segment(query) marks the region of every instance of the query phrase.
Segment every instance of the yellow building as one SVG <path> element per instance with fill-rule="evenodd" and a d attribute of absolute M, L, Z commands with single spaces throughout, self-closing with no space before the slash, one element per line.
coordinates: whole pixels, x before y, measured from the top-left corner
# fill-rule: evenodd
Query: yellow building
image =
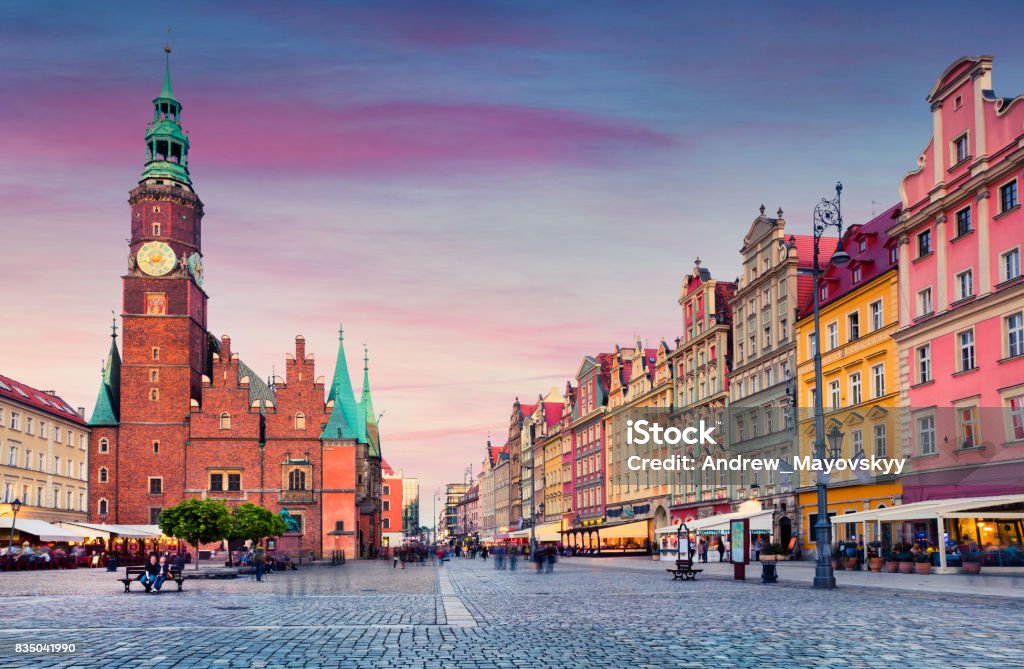
<path fill-rule="evenodd" d="M 664 459 L 672 455 L 670 447 L 651 444 L 643 446 L 629 444 L 627 440 L 627 420 L 645 419 L 666 425 L 673 402 L 673 378 L 668 345 L 663 340 L 657 348 L 645 348 L 639 339 L 633 348 L 615 348 L 608 398 L 608 410 L 605 416 L 606 518 L 609 523 L 652 519 L 655 527 L 668 525 L 673 479 L 670 472 L 658 470 L 633 471 L 629 467 L 629 457 Z"/>
<path fill-rule="evenodd" d="M 844 434 L 841 458 L 853 458 L 862 452 L 865 458 L 900 458 L 898 406 L 899 385 L 898 348 L 892 336 L 898 326 L 897 245 L 885 232 L 895 225 L 898 208 L 894 207 L 866 224 L 852 226 L 843 236 L 843 247 L 852 259 L 847 265 L 828 265 L 823 272 L 819 286 L 823 392 L 826 435 L 836 426 Z M 891 506 L 901 499 L 902 487 L 898 475 L 873 472 L 834 471 L 828 487 L 828 511 L 834 522 L 833 541 L 855 536 L 860 530 L 852 524 L 842 525 L 841 515 Z M 814 404 L 815 388 L 813 294 L 801 306 L 796 325 L 799 420 L 799 456 L 813 458 L 815 441 Z M 814 526 L 817 521 L 817 495 L 814 475 L 802 476 L 798 499 L 804 551 L 814 548 Z"/>
<path fill-rule="evenodd" d="M 0 444 L 3 448 L 0 463 L 0 502 L 7 504 L 17 499 L 23 504 L 17 518 L 49 521 L 85 521 L 88 505 L 88 442 L 90 430 L 81 414 L 51 391 L 38 390 L 0 375 Z"/>

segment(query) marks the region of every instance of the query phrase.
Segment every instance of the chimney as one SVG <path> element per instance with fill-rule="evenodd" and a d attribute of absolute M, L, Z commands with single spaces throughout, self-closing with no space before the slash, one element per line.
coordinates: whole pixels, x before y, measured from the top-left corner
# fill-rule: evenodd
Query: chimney
<path fill-rule="evenodd" d="M 304 336 L 298 334 L 295 338 L 295 357 L 297 361 L 304 361 L 306 357 L 305 348 L 305 341 Z"/>
<path fill-rule="evenodd" d="M 231 352 L 231 340 L 229 336 L 225 335 L 221 337 L 221 359 L 224 361 L 230 361 L 232 353 Z"/>
<path fill-rule="evenodd" d="M 80 417 L 84 419 L 85 415 L 85 408 L 83 407 L 77 407 L 77 412 Z"/>

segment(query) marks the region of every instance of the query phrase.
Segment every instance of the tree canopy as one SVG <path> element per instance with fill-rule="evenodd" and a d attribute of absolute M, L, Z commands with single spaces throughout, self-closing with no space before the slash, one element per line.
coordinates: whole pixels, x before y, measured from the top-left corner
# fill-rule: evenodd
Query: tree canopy
<path fill-rule="evenodd" d="M 255 544 L 261 542 L 264 538 L 281 536 L 287 529 L 283 518 L 267 509 L 251 503 L 245 503 L 232 510 L 230 518 L 230 531 L 229 538 L 249 540 Z"/>
<path fill-rule="evenodd" d="M 172 507 L 166 508 L 160 513 L 159 526 L 162 532 L 169 536 L 181 539 L 198 548 L 199 544 L 220 540 L 230 535 L 231 526 L 229 509 L 222 501 L 205 499 L 188 499 Z M 196 558 L 196 568 L 198 569 L 199 557 L 197 553 Z"/>

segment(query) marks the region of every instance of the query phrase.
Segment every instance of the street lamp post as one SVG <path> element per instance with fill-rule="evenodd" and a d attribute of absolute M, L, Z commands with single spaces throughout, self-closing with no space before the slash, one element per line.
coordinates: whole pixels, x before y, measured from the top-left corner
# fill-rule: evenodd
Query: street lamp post
<path fill-rule="evenodd" d="M 11 503 L 11 508 L 13 513 L 10 538 L 9 539 L 8 555 L 12 554 L 13 548 L 13 541 L 17 515 L 23 503 L 16 497 Z"/>
<path fill-rule="evenodd" d="M 821 238 L 829 228 L 835 228 L 840 241 L 830 261 L 834 265 L 846 265 L 851 259 L 842 247 L 843 227 L 841 213 L 841 200 L 842 184 L 837 182 L 835 200 L 823 199 L 814 209 L 813 271 L 814 281 L 813 309 L 815 350 L 814 355 L 815 390 L 814 399 L 815 438 L 815 458 L 820 462 L 825 460 L 826 452 L 823 403 L 823 383 L 820 332 L 820 280 L 822 272 L 819 261 L 819 248 Z M 817 476 L 817 487 L 818 517 L 815 525 L 816 563 L 813 587 L 817 589 L 833 589 L 836 583 L 831 563 L 831 524 L 827 510 L 827 477 L 819 470 Z M 837 446 L 841 443 L 842 433 L 835 427 L 833 433 L 838 433 Z"/>

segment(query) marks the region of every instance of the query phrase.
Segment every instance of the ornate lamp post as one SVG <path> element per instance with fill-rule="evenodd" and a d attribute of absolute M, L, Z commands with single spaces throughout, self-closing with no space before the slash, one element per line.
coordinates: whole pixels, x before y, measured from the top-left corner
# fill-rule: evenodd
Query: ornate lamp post
<path fill-rule="evenodd" d="M 851 257 L 842 248 L 843 224 L 841 214 L 841 200 L 842 184 L 837 182 L 835 200 L 824 199 L 814 209 L 814 224 L 813 267 L 814 285 L 813 306 L 815 351 L 814 356 L 815 387 L 814 404 L 815 432 L 815 458 L 820 461 L 825 460 L 827 455 L 834 455 L 833 449 L 826 453 L 826 439 L 823 406 L 823 383 L 820 332 L 820 279 L 823 272 L 819 263 L 820 241 L 829 228 L 835 228 L 839 239 L 839 243 L 829 262 L 836 265 L 846 265 Z M 822 472 L 817 473 L 817 490 L 818 512 L 815 526 L 816 554 L 816 564 L 813 587 L 819 589 L 833 589 L 836 583 L 831 563 L 831 545 L 832 529 L 827 510 L 827 495 L 828 477 Z M 838 433 L 838 438 L 829 440 L 837 446 L 841 445 L 842 435 L 835 426 L 832 433 Z"/>
<path fill-rule="evenodd" d="M 13 540 L 15 531 L 16 517 L 22 505 L 21 500 L 17 498 L 12 501 L 10 505 L 13 513 L 10 538 L 9 543 L 8 554 L 11 555 L 13 548 Z"/>

